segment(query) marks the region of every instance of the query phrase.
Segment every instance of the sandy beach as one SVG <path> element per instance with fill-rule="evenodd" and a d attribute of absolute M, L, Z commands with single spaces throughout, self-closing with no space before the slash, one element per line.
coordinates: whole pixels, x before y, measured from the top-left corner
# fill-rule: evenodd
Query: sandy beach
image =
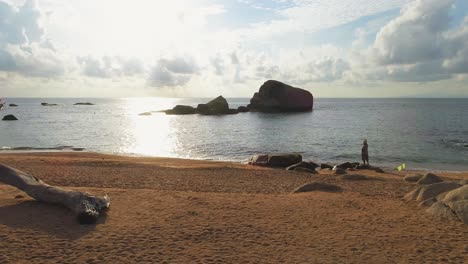
<path fill-rule="evenodd" d="M 433 217 L 415 204 L 404 201 L 402 197 L 415 188 L 415 184 L 403 181 L 402 176 L 417 173 L 391 171 L 381 174 L 370 171 L 358 171 L 371 179 L 364 181 L 346 181 L 324 170 L 318 175 L 232 163 L 162 158 L 125 157 L 91 153 L 20 153 L 0 155 L 0 162 L 31 174 L 50 184 L 111 197 L 111 209 L 96 225 L 80 226 L 70 211 L 64 208 L 36 202 L 14 187 L 0 184 L 0 263 L 279 263 L 466 263 L 468 259 L 468 227 L 462 223 Z M 344 191 L 335 193 L 318 191 L 300 194 L 291 193 L 300 186 L 311 181 L 339 185 Z M 436 173 L 446 178 L 468 179 L 468 172 L 454 173 Z"/>

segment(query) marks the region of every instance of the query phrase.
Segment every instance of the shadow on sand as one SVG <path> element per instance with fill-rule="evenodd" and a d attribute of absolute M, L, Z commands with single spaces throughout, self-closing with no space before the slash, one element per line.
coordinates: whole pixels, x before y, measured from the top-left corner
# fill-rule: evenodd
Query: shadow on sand
<path fill-rule="evenodd" d="M 4 225 L 14 229 L 38 231 L 59 238 L 69 240 L 76 240 L 93 231 L 96 227 L 96 225 L 105 223 L 106 219 L 105 213 L 101 216 L 96 224 L 92 225 L 80 225 L 72 212 L 62 206 L 58 206 L 35 201 L 24 201 L 17 204 L 4 206 L 0 207 L 0 225 Z"/>

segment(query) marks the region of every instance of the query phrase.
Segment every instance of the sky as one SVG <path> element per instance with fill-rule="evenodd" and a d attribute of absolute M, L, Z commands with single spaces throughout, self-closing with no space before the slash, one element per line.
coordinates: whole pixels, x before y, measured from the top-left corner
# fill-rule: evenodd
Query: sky
<path fill-rule="evenodd" d="M 264 1 L 242 0 L 180 0 L 162 1 L 140 0 L 0 0 L 0 97 L 126 97 L 139 96 L 196 97 L 251 97 L 266 80 L 275 79 L 310 91 L 317 97 L 468 97 L 468 0 L 276 0 Z"/>

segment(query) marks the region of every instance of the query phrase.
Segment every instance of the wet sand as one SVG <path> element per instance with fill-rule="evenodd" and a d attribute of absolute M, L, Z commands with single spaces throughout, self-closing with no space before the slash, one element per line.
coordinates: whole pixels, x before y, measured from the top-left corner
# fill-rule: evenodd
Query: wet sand
<path fill-rule="evenodd" d="M 319 175 L 256 167 L 241 164 L 164 158 L 140 158 L 115 156 L 91 153 L 62 153 L 49 153 L 1 154 L 0 162 L 32 174 L 50 184 L 110 196 L 111 208 L 96 226 L 80 226 L 69 211 L 61 207 L 38 203 L 27 197 L 14 198 L 24 193 L 12 187 L 0 184 L 0 263 L 232 263 L 466 263 L 468 259 L 468 226 L 458 222 L 435 218 L 416 205 L 402 200 L 404 195 L 415 188 L 415 184 L 403 181 L 402 176 L 416 172 L 389 172 L 381 175 L 369 170 L 356 172 L 371 177 L 365 181 L 345 181 L 325 170 Z M 309 182 L 321 182 L 340 186 L 344 192 L 331 193 L 318 191 L 300 194 L 291 193 L 298 187 Z M 456 173 L 437 173 L 447 178 L 468 179 L 468 172 Z"/>

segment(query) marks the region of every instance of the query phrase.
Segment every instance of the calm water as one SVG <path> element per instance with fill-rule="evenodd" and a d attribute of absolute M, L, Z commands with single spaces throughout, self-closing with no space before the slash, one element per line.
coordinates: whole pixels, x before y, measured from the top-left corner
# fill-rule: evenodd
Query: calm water
<path fill-rule="evenodd" d="M 313 113 L 277 114 L 247 113 L 229 116 L 167 116 L 161 113 L 145 116 L 137 115 L 144 112 L 171 108 L 177 104 L 196 105 L 209 99 L 134 98 L 130 99 L 42 99 L 8 98 L 7 103 L 17 103 L 20 107 L 3 109 L 0 115 L 13 114 L 21 120 L 14 122 L 0 122 L 0 146 L 6 151 L 11 148 L 28 146 L 36 148 L 66 146 L 82 147 L 90 151 L 119 154 L 239 161 L 244 161 L 253 154 L 271 152 L 300 152 L 307 159 L 323 162 L 359 161 L 361 143 L 364 138 L 368 139 L 371 164 L 394 167 L 406 161 L 409 168 L 434 168 L 446 170 L 468 169 L 468 123 L 468 99 L 316 99 Z M 228 99 L 232 108 L 249 103 L 247 99 Z M 73 106 L 73 102 L 94 102 L 96 106 Z M 59 103 L 56 107 L 41 107 L 40 102 Z"/>

